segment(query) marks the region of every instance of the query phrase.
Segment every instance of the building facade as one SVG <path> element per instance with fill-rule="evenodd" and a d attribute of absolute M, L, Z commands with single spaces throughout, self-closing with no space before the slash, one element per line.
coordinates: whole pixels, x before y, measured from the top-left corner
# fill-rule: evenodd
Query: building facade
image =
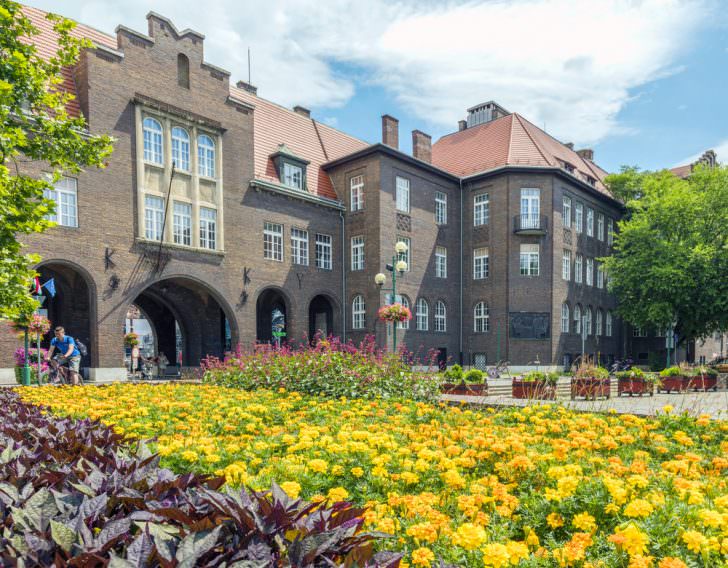
<path fill-rule="evenodd" d="M 202 358 L 257 341 L 300 341 L 322 332 L 358 342 L 371 333 L 381 346 L 390 345 L 392 330 L 377 320 L 376 311 L 388 299 L 373 279 L 392 259 L 396 242 L 405 242 L 408 269 L 398 277 L 397 298 L 411 308 L 414 318 L 397 329 L 399 339 L 412 351 L 480 367 L 506 358 L 516 365 L 562 366 L 584 351 L 605 359 L 623 354 L 624 345 L 598 259 L 609 254 L 612 233 L 622 210 L 603 185 L 604 171 L 597 167 L 590 150 L 574 151 L 521 117 L 491 102 L 471 108 L 457 131 L 433 143 L 427 133 L 412 131 L 413 156 L 399 150 L 399 123 L 391 116 L 382 116 L 382 141 L 371 145 L 316 121 L 305 108 L 287 109 L 258 96 L 256 88 L 241 81 L 231 85 L 230 74 L 203 59 L 204 36 L 193 30 L 178 30 L 167 18 L 150 12 L 146 34 L 119 25 L 114 37 L 80 25 L 74 32 L 93 41 L 74 69 L 67 69 L 65 88 L 77 95 L 68 112 L 84 114 L 90 131 L 114 136 L 114 151 L 105 168 L 62 179 L 48 196 L 57 202 L 57 227 L 25 240 L 28 249 L 41 254 L 41 282 L 54 278 L 57 294 L 43 304 L 51 320 L 90 346 L 83 364 L 93 379 L 123 378 L 124 326 L 131 305 L 151 323 L 156 351 L 183 366 L 197 366 Z M 50 55 L 56 38 L 42 11 L 26 7 L 26 14 L 42 32 L 41 53 Z M 0 380 L 10 379 L 15 338 L 6 333 L 0 341 Z M 40 164 L 28 173 L 43 175 L 51 170 Z"/>

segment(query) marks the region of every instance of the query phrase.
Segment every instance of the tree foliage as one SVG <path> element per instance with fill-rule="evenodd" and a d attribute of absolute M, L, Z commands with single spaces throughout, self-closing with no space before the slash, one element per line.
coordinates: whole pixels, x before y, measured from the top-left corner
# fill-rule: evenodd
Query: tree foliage
<path fill-rule="evenodd" d="M 65 173 L 76 173 L 86 166 L 104 167 L 104 159 L 111 153 L 111 139 L 107 136 L 93 136 L 87 132 L 84 118 L 69 115 L 66 106 L 73 96 L 62 89 L 62 68 L 74 65 L 82 49 L 91 46 L 89 41 L 72 37 L 71 32 L 76 23 L 54 15 L 48 15 L 58 36 L 58 51 L 50 59 L 42 59 L 34 43 L 34 37 L 40 33 L 24 15 L 19 4 L 8 0 L 0 0 L 0 317 L 17 321 L 25 320 L 36 306 L 28 291 L 35 272 L 32 266 L 40 260 L 38 256 L 25 253 L 19 239 L 22 235 L 44 231 L 53 224 L 45 218 L 53 212 L 54 202 L 43 198 L 44 190 L 52 187 L 52 182 Z M 38 161 L 51 176 L 30 176 L 26 165 Z"/>
<path fill-rule="evenodd" d="M 634 326 L 666 328 L 674 321 L 679 338 L 692 339 L 704 337 L 714 331 L 728 329 L 728 167 L 698 167 L 688 179 L 679 178 L 668 171 L 640 172 L 633 168 L 625 168 L 621 173 L 607 178 L 607 182 L 625 201 L 627 215 L 618 225 L 613 256 L 603 259 L 609 274 L 609 289 L 617 295 L 619 315 Z"/>

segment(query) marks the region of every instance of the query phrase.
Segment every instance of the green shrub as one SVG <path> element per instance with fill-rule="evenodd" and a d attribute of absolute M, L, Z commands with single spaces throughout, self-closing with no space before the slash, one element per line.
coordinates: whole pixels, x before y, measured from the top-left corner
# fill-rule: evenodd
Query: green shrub
<path fill-rule="evenodd" d="M 524 382 L 540 382 L 545 383 L 549 385 L 556 385 L 560 376 L 559 373 L 553 372 L 546 373 L 539 371 L 530 371 L 522 376 L 521 379 Z"/>
<path fill-rule="evenodd" d="M 451 383 L 459 383 L 463 382 L 463 369 L 459 364 L 455 364 L 444 371 L 443 375 L 446 380 Z"/>
<path fill-rule="evenodd" d="M 660 377 L 670 377 L 681 376 L 683 375 L 683 371 L 680 367 L 676 366 L 672 366 L 664 369 L 659 373 Z"/>
<path fill-rule="evenodd" d="M 712 368 L 704 366 L 700 366 L 692 369 L 688 376 L 693 377 L 718 377 L 718 371 Z"/>
<path fill-rule="evenodd" d="M 615 376 L 619 379 L 641 379 L 645 378 L 645 374 L 640 368 L 634 367 L 632 369 L 615 373 Z"/>
<path fill-rule="evenodd" d="M 477 384 L 481 384 L 485 382 L 484 378 L 484 374 L 481 370 L 477 369 L 472 369 L 466 372 L 464 376 L 464 380 L 466 383 Z"/>

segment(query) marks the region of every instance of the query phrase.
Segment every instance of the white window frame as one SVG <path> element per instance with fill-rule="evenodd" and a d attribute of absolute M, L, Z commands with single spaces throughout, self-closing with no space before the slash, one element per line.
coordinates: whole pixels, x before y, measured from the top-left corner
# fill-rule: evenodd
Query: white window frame
<path fill-rule="evenodd" d="M 435 193 L 435 221 L 436 225 L 447 225 L 447 194 L 443 192 L 437 191 Z"/>
<path fill-rule="evenodd" d="M 351 237 L 351 271 L 359 271 L 364 270 L 365 266 L 365 237 L 360 235 L 358 236 Z"/>
<path fill-rule="evenodd" d="M 199 218 L 200 216 L 200 247 L 211 250 L 216 250 L 217 233 L 216 231 L 217 219 L 217 210 L 205 207 L 200 207 Z"/>
<path fill-rule="evenodd" d="M 406 251 L 401 253 L 397 253 L 397 260 L 406 262 L 407 267 L 406 272 L 409 272 L 411 269 L 411 260 L 412 256 L 411 251 L 411 238 L 397 235 L 396 242 L 403 242 L 406 246 Z"/>
<path fill-rule="evenodd" d="M 434 317 L 434 331 L 442 333 L 447 332 L 447 309 L 445 304 L 442 300 L 438 300 L 435 304 Z"/>
<path fill-rule="evenodd" d="M 473 199 L 473 226 L 481 226 L 489 224 L 489 193 L 482 193 L 474 195 Z"/>
<path fill-rule="evenodd" d="M 538 244 L 528 243 L 522 243 L 520 246 L 520 254 L 519 263 L 521 276 L 538 276 L 540 273 L 540 247 Z"/>
<path fill-rule="evenodd" d="M 540 189 L 536 188 L 521 188 L 520 195 L 520 229 L 528 229 L 539 228 L 540 224 Z"/>
<path fill-rule="evenodd" d="M 586 233 L 588 237 L 594 237 L 594 211 L 591 207 L 587 207 L 586 216 Z"/>
<path fill-rule="evenodd" d="M 397 323 L 397 329 L 408 330 L 410 327 L 410 320 L 404 320 Z M 411 304 L 408 297 L 403 294 L 400 299 L 402 306 L 411 309 Z"/>
<path fill-rule="evenodd" d="M 352 300 L 352 329 L 364 329 L 366 321 L 366 306 L 364 296 L 358 293 Z"/>
<path fill-rule="evenodd" d="M 291 250 L 292 263 L 303 266 L 309 266 L 309 248 L 308 231 L 300 228 L 293 227 L 290 232 Z"/>
<path fill-rule="evenodd" d="M 561 316 L 561 333 L 569 333 L 570 329 L 571 320 L 570 319 L 570 308 L 568 302 L 562 303 Z"/>
<path fill-rule="evenodd" d="M 489 330 L 489 308 L 486 302 L 481 301 L 475 304 L 473 311 L 474 323 L 474 333 L 487 333 Z"/>
<path fill-rule="evenodd" d="M 145 219 L 145 239 L 155 241 L 161 241 L 163 238 L 162 230 L 164 225 L 165 207 L 165 202 L 164 198 L 150 195 L 144 195 Z"/>
<path fill-rule="evenodd" d="M 208 178 L 215 178 L 216 172 L 216 166 L 215 162 L 216 158 L 216 153 L 215 142 L 212 136 L 205 134 L 199 134 L 197 138 L 198 162 L 198 174 L 203 177 Z"/>
<path fill-rule="evenodd" d="M 607 311 L 606 313 L 605 322 L 605 335 L 608 337 L 612 337 L 613 329 L 612 330 L 613 322 L 613 316 L 611 311 Z"/>
<path fill-rule="evenodd" d="M 593 318 L 592 307 L 588 305 L 585 309 L 584 315 L 586 326 L 586 335 L 588 336 L 592 335 L 592 324 Z"/>
<path fill-rule="evenodd" d="M 583 284 L 583 255 L 578 253 L 575 255 L 574 268 L 574 282 L 578 284 Z"/>
<path fill-rule="evenodd" d="M 316 267 L 322 270 L 332 270 L 332 235 L 317 233 L 315 236 L 315 245 Z"/>
<path fill-rule="evenodd" d="M 580 304 L 577 304 L 574 308 L 573 313 L 574 329 L 574 333 L 581 335 L 582 331 L 582 309 Z"/>
<path fill-rule="evenodd" d="M 611 246 L 613 245 L 614 237 L 614 222 L 612 218 L 608 218 L 607 223 L 607 237 L 606 235 L 608 245 Z"/>
<path fill-rule="evenodd" d="M 437 246 L 435 250 L 435 276 L 438 278 L 447 278 L 447 248 L 442 246 Z"/>
<path fill-rule="evenodd" d="M 180 126 L 173 126 L 171 133 L 172 157 L 176 170 L 189 173 L 191 171 L 190 148 L 190 136 L 187 130 Z"/>
<path fill-rule="evenodd" d="M 489 276 L 489 247 L 480 247 L 473 250 L 473 279 L 476 280 L 487 279 Z"/>
<path fill-rule="evenodd" d="M 396 210 L 403 213 L 410 213 L 410 179 L 399 176 L 396 176 Z"/>
<path fill-rule="evenodd" d="M 646 331 L 643 329 L 639 327 L 633 326 L 633 334 L 632 332 L 633 337 L 640 338 L 645 338 L 646 336 Z"/>
<path fill-rule="evenodd" d="M 282 224 L 268 222 L 264 222 L 264 258 L 270 260 L 279 262 L 283 262 L 283 234 L 284 230 Z"/>
<path fill-rule="evenodd" d="M 598 289 L 603 289 L 605 285 L 604 273 L 603 264 L 596 262 L 596 285 Z"/>
<path fill-rule="evenodd" d="M 571 228 L 572 222 L 571 215 L 571 211 L 572 201 L 570 197 L 564 195 L 563 199 L 562 212 L 562 222 L 564 228 Z"/>
<path fill-rule="evenodd" d="M 53 185 L 53 189 L 44 189 L 44 198 L 55 202 L 55 212 L 46 216 L 46 219 L 55 222 L 61 226 L 74 228 L 78 228 L 78 208 L 77 185 L 77 179 L 64 176 L 54 183 L 51 176 L 46 176 L 47 181 Z"/>
<path fill-rule="evenodd" d="M 586 271 L 585 280 L 585 284 L 588 286 L 593 286 L 594 268 L 594 262 L 592 258 L 586 258 L 586 266 L 585 273 Z"/>
<path fill-rule="evenodd" d="M 596 311 L 595 322 L 595 336 L 600 336 L 602 335 L 603 313 L 601 309 L 597 309 Z"/>
<path fill-rule="evenodd" d="M 598 213 L 597 218 L 597 239 L 603 242 L 605 239 L 605 217 L 603 213 Z"/>
<path fill-rule="evenodd" d="M 283 185 L 296 189 L 302 190 L 304 185 L 303 178 L 303 167 L 287 162 L 283 162 L 282 167 L 282 181 Z"/>
<path fill-rule="evenodd" d="M 350 210 L 353 212 L 363 210 L 365 205 L 364 196 L 364 175 L 358 175 L 352 177 L 350 180 Z"/>
<path fill-rule="evenodd" d="M 159 166 L 163 166 L 164 162 L 164 153 L 163 128 L 160 122 L 155 118 L 148 116 L 143 119 L 143 158 L 145 162 Z"/>
<path fill-rule="evenodd" d="M 173 201 L 173 242 L 178 245 L 187 246 L 192 246 L 192 204 L 185 202 Z"/>
<path fill-rule="evenodd" d="M 574 226 L 576 233 L 583 233 L 583 204 L 578 201 L 575 205 L 574 222 Z"/>
<path fill-rule="evenodd" d="M 429 305 L 426 299 L 422 298 L 418 298 L 416 302 L 416 329 L 419 331 L 429 331 Z"/>
<path fill-rule="evenodd" d="M 562 254 L 562 279 L 566 281 L 570 281 L 571 277 L 571 250 L 564 250 Z"/>

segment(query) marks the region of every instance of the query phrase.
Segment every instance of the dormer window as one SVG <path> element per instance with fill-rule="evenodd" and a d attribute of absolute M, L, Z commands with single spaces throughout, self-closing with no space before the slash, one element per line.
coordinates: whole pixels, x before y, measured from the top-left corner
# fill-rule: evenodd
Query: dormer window
<path fill-rule="evenodd" d="M 563 162 L 563 167 L 568 173 L 573 174 L 574 174 L 575 168 L 573 165 L 567 162 Z"/>
<path fill-rule="evenodd" d="M 595 186 L 596 184 L 596 179 L 590 176 L 585 176 L 586 178 L 586 180 L 590 185 Z"/>
<path fill-rule="evenodd" d="M 293 153 L 285 144 L 280 144 L 277 152 L 271 156 L 277 171 L 279 178 L 281 184 L 293 189 L 302 190 L 307 190 L 306 177 L 306 168 L 309 162 Z"/>

